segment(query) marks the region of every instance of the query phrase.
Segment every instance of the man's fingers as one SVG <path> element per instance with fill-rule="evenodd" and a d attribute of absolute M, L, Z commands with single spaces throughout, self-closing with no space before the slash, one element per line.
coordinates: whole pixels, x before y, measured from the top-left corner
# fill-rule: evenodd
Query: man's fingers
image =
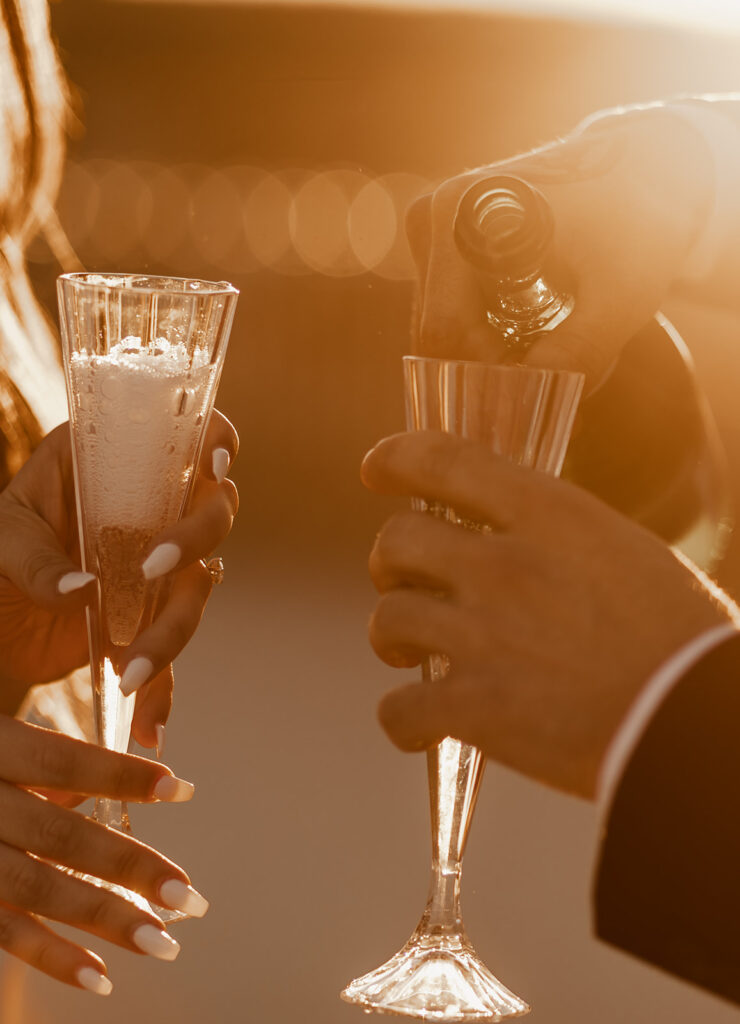
<path fill-rule="evenodd" d="M 402 750 L 411 752 L 426 749 L 448 736 L 464 739 L 460 733 L 459 708 L 453 695 L 454 681 L 450 677 L 434 682 L 411 683 L 393 690 L 383 696 L 378 707 L 378 717 L 383 728 L 393 743 Z"/>
<path fill-rule="evenodd" d="M 382 593 L 395 588 L 411 586 L 451 592 L 455 595 L 459 594 L 461 581 L 467 577 L 466 568 L 477 563 L 480 557 L 481 535 L 425 513 L 404 510 L 395 514 L 386 522 L 378 535 L 369 560 L 370 576 L 377 590 Z"/>
<path fill-rule="evenodd" d="M 93 953 L 58 935 L 34 916 L 14 909 L 6 904 L 0 903 L 0 948 L 33 967 L 64 983 L 91 991 L 101 995 L 108 995 L 112 989 L 112 983 L 108 980 L 105 963 Z"/>
<path fill-rule="evenodd" d="M 436 653 L 448 655 L 453 658 L 468 630 L 466 618 L 457 606 L 426 591 L 401 588 L 385 593 L 378 602 L 369 624 L 369 640 L 376 654 L 389 665 L 396 667 L 408 667 L 419 663 L 425 655 Z"/>
<path fill-rule="evenodd" d="M 458 515 L 497 529 L 511 528 L 533 512 L 528 506 L 531 473 L 488 450 L 484 445 L 441 432 L 419 431 L 395 435 L 383 440 L 365 456 L 361 469 L 362 480 L 368 488 L 379 493 L 410 496 L 450 505 Z M 543 488 L 549 486 L 538 476 L 536 485 L 540 504 L 543 499 Z"/>
<path fill-rule="evenodd" d="M 167 767 L 134 755 L 122 754 L 4 716 L 0 716 L 0 778 L 32 789 L 51 789 L 87 795 L 94 795 L 140 802 L 163 800 L 176 802 L 189 799 L 194 791 L 192 785 L 175 777 Z"/>

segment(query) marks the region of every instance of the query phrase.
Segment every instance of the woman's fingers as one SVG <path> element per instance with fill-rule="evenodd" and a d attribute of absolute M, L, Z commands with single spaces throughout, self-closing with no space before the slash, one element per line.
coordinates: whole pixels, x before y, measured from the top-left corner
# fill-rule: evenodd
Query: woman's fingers
<path fill-rule="evenodd" d="M 109 829 L 74 811 L 54 805 L 42 797 L 25 789 L 0 781 L 0 842 L 55 864 L 60 864 L 78 871 L 122 885 L 126 889 L 140 893 L 150 900 L 167 904 L 167 895 L 171 890 L 185 892 L 190 880 L 183 870 L 149 847 L 113 829 Z M 170 881 L 178 884 L 168 887 Z"/>
<path fill-rule="evenodd" d="M 179 779 L 165 766 L 134 755 L 122 754 L 5 716 L 0 716 L 0 779 L 34 789 L 51 789 L 80 794 L 100 796 L 139 802 L 163 801 L 180 802 L 191 799 L 194 788 L 191 784 Z"/>
<path fill-rule="evenodd" d="M 62 871 L 16 848 L 0 843 L 0 901 L 17 909 L 76 927 L 133 951 L 148 953 L 158 959 L 174 960 L 179 951 L 179 945 L 164 930 L 161 922 L 152 912 L 143 909 L 128 899 Z"/>
<path fill-rule="evenodd" d="M 0 903 L 0 949 L 61 982 L 88 990 L 100 995 L 109 995 L 113 986 L 107 976 L 106 967 L 102 960 L 93 953 L 58 935 L 34 916 L 21 912 L 6 904 Z"/>
<path fill-rule="evenodd" d="M 212 585 L 211 575 L 202 562 L 198 561 L 188 566 L 174 576 L 167 598 L 153 623 L 138 636 L 128 649 L 126 665 L 122 673 L 121 690 L 128 695 L 153 679 L 180 653 L 194 633 L 201 619 Z"/>
<path fill-rule="evenodd" d="M 158 760 L 164 755 L 166 724 L 170 714 L 173 700 L 174 680 L 172 665 L 168 665 L 151 678 L 150 682 L 139 690 L 132 722 L 132 735 L 135 741 L 145 748 L 155 748 Z"/>
<path fill-rule="evenodd" d="M 217 484 L 209 480 L 201 480 L 197 483 L 187 514 L 175 524 L 158 535 L 153 548 L 143 564 L 143 575 L 150 580 L 159 578 L 176 569 L 186 566 L 211 553 L 228 535 L 238 508 L 238 494 L 235 486 L 229 479 Z"/>
<path fill-rule="evenodd" d="M 215 480 L 220 483 L 224 480 L 238 452 L 239 446 L 239 440 L 238 435 L 234 427 L 226 417 L 214 408 L 208 425 L 198 472 Z"/>

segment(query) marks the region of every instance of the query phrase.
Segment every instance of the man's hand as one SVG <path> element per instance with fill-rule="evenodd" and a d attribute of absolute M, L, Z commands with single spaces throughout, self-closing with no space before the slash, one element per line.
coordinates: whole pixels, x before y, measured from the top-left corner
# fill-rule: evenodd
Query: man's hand
<path fill-rule="evenodd" d="M 419 199 L 409 211 L 407 229 L 417 271 L 417 353 L 430 356 L 493 361 L 503 360 L 505 351 L 494 329 L 486 324 L 485 284 L 458 252 L 452 235 L 455 216 L 462 194 L 478 180 L 497 174 L 516 175 L 534 185 L 544 194 L 554 213 L 555 236 L 546 274 L 576 297 L 575 310 L 565 323 L 537 341 L 523 360 L 531 365 L 585 372 L 587 394 L 604 379 L 627 341 L 651 318 L 681 271 L 694 238 L 704 222 L 711 199 L 712 167 L 706 147 L 695 129 L 667 110 L 653 110 L 605 118 L 584 132 L 575 133 L 531 153 L 449 179 L 432 194 Z"/>
<path fill-rule="evenodd" d="M 593 797 L 602 758 L 625 713 L 653 671 L 677 649 L 707 628 L 731 621 L 737 610 L 704 585 L 698 575 L 652 534 L 574 486 L 503 460 L 481 445 L 444 434 L 421 432 L 397 435 L 384 440 L 365 457 L 362 470 L 364 484 L 378 493 L 415 497 L 450 505 L 458 515 L 490 527 L 489 531 L 471 531 L 421 512 L 399 512 L 384 525 L 370 557 L 371 576 L 381 596 L 370 626 L 371 643 L 381 659 L 393 666 L 410 667 L 432 652 L 448 655 L 449 676 L 438 682 L 413 683 L 390 692 L 380 704 L 380 720 L 393 741 L 404 750 L 421 750 L 449 735 L 476 745 L 488 756 L 542 782 L 585 797 Z"/>

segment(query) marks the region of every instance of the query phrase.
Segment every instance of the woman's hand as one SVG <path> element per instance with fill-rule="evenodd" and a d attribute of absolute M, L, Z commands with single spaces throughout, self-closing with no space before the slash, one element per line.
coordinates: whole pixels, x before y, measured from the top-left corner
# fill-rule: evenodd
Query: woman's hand
<path fill-rule="evenodd" d="M 563 325 L 538 339 L 523 360 L 531 365 L 584 371 L 587 393 L 597 386 L 609 371 L 625 343 L 650 319 L 681 272 L 692 243 L 705 220 L 711 199 L 712 168 L 708 150 L 695 129 L 667 109 L 657 109 L 602 118 L 589 127 L 534 152 L 446 180 L 434 193 L 418 200 L 409 211 L 407 230 L 417 270 L 417 353 L 427 356 L 500 361 L 506 353 L 495 330 L 486 324 L 485 283 L 458 252 L 453 239 L 454 218 L 462 195 L 476 181 L 499 173 L 523 178 L 543 192 L 553 211 L 556 230 L 547 275 L 576 297 L 575 310 Z"/>
<path fill-rule="evenodd" d="M 59 866 L 115 883 L 159 905 L 201 917 L 207 910 L 207 901 L 190 886 L 188 874 L 159 853 L 137 841 L 45 798 L 36 791 L 61 792 L 139 802 L 190 800 L 193 785 L 175 777 L 167 767 L 141 758 L 117 753 L 0 715 L 0 948 L 61 981 L 107 995 L 111 987 L 103 961 L 85 947 L 55 933 L 40 918 L 66 923 L 130 950 L 173 961 L 180 950 L 156 916 L 121 897 L 60 870 Z"/>
<path fill-rule="evenodd" d="M 14 712 L 28 687 L 57 679 L 88 661 L 88 647 L 84 608 L 92 596 L 92 578 L 81 573 L 70 442 L 67 423 L 52 431 L 0 496 L 0 710 Z M 143 746 L 154 747 L 169 714 L 172 692 L 171 662 L 189 640 L 199 622 L 211 588 L 211 576 L 202 561 L 229 533 L 238 505 L 236 487 L 224 476 L 238 449 L 237 432 L 220 413 L 212 413 L 188 512 L 179 522 L 154 539 L 148 560 L 148 578 L 169 575 L 169 590 L 152 625 L 143 631 L 126 652 L 123 671 L 136 660 L 132 689 L 148 682 L 137 701 L 132 732 Z"/>
<path fill-rule="evenodd" d="M 362 474 L 365 485 L 376 492 L 435 500 L 489 529 L 469 530 L 421 512 L 399 512 L 384 525 L 370 557 L 371 576 L 381 596 L 370 626 L 371 643 L 382 660 L 397 668 L 416 665 L 429 653 L 443 653 L 450 659 L 449 674 L 440 682 L 413 683 L 388 693 L 380 705 L 380 720 L 393 741 L 404 750 L 421 750 L 449 735 L 476 745 L 488 756 L 552 786 L 587 797 L 593 796 L 603 755 L 628 708 L 653 671 L 677 649 L 708 627 L 730 622 L 738 614 L 652 534 L 574 486 L 499 458 L 480 445 L 445 434 L 418 432 L 386 438 L 364 458 Z"/>

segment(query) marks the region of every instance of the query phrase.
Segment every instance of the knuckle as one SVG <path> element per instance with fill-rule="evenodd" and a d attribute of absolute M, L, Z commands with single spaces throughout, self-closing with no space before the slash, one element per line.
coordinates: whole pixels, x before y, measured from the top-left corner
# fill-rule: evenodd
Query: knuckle
<path fill-rule="evenodd" d="M 186 645 L 193 633 L 202 612 L 202 607 L 199 605 L 197 609 L 197 620 L 193 610 L 186 615 L 177 616 L 170 624 L 168 630 L 168 648 L 174 652 L 179 653 Z"/>
<path fill-rule="evenodd" d="M 442 433 L 428 433 L 418 457 L 418 477 L 425 479 L 430 479 L 435 482 L 447 478 L 460 464 L 461 454 L 466 448 L 459 440 Z"/>
<path fill-rule="evenodd" d="M 26 587 L 33 595 L 42 595 L 48 602 L 54 595 L 53 588 L 49 588 L 50 567 L 49 551 L 35 544 L 31 549 L 23 554 L 19 566 L 21 577 L 25 582 Z"/>
<path fill-rule="evenodd" d="M 371 646 L 376 653 L 380 655 L 387 647 L 390 641 L 391 629 L 391 622 L 395 619 L 389 609 L 389 595 L 385 594 L 379 601 L 371 616 L 368 627 L 368 635 Z"/>
<path fill-rule="evenodd" d="M 408 546 L 418 524 L 418 514 L 410 511 L 400 511 L 395 513 L 385 522 L 378 535 L 371 553 L 371 563 L 379 569 L 387 562 L 398 557 L 399 552 Z"/>
<path fill-rule="evenodd" d="M 49 735 L 36 745 L 35 752 L 39 769 L 45 782 L 62 782 L 75 774 L 76 764 L 76 753 L 72 746 L 62 742 L 60 737 Z"/>
<path fill-rule="evenodd" d="M 16 916 L 10 913 L 0 909 L 0 948 L 8 951 L 12 949 L 15 944 L 18 931 L 18 922 Z"/>
<path fill-rule="evenodd" d="M 54 810 L 50 807 L 46 807 L 44 816 L 39 826 L 39 835 L 40 849 L 47 855 L 62 859 L 66 858 L 73 854 L 77 846 L 78 832 L 77 823 L 71 815 L 66 815 Z"/>
<path fill-rule="evenodd" d="M 431 308 L 427 305 L 424 310 L 421 320 L 419 332 L 419 343 L 421 354 L 430 357 L 450 357 L 451 352 L 459 352 L 464 343 L 466 331 L 464 325 L 455 317 Z"/>
<path fill-rule="evenodd" d="M 395 589 L 389 591 L 380 598 L 371 617 L 369 625 L 369 637 L 371 645 L 377 653 L 388 650 L 399 642 L 407 631 L 411 615 L 409 595 L 403 590 Z"/>
<path fill-rule="evenodd" d="M 58 964 L 57 947 L 56 941 L 51 938 L 47 939 L 42 939 L 35 947 L 33 953 L 33 964 L 36 968 L 44 973 L 51 974 L 55 974 L 55 969 Z"/>
<path fill-rule="evenodd" d="M 22 862 L 8 867 L 4 870 L 5 882 L 8 889 L 10 898 L 14 904 L 25 909 L 34 909 L 43 904 L 50 891 L 50 880 L 45 878 L 37 866 L 29 858 L 24 857 Z"/>
<path fill-rule="evenodd" d="M 110 897 L 103 892 L 93 889 L 84 917 L 86 923 L 93 931 L 100 932 L 108 931 L 112 916 L 116 897 Z"/>
<path fill-rule="evenodd" d="M 104 761 L 97 773 L 99 795 L 121 796 L 128 795 L 131 789 L 132 773 L 126 755 L 122 755 L 106 750 Z"/>
<path fill-rule="evenodd" d="M 130 888 L 134 882 L 137 882 L 141 873 L 140 854 L 136 847 L 127 842 L 125 846 L 116 853 L 114 863 L 114 868 L 117 879 L 125 885 Z"/>

